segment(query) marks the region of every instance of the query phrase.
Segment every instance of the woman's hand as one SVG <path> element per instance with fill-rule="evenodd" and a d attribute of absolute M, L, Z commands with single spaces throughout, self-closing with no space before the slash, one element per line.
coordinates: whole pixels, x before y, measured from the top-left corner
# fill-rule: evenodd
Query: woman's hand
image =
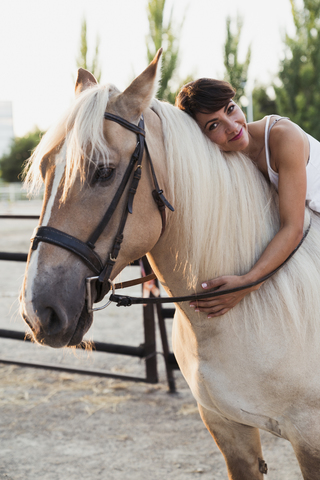
<path fill-rule="evenodd" d="M 190 302 L 190 307 L 195 308 L 196 313 L 198 311 L 207 313 L 209 318 L 220 316 L 225 314 L 245 297 L 249 293 L 259 288 L 261 284 L 256 286 L 232 293 L 220 296 Z M 234 275 L 230 276 L 221 276 L 208 281 L 202 284 L 203 289 L 206 290 L 214 289 L 215 292 L 220 291 L 227 290 L 243 286 L 249 283 L 244 276 L 237 276 Z"/>

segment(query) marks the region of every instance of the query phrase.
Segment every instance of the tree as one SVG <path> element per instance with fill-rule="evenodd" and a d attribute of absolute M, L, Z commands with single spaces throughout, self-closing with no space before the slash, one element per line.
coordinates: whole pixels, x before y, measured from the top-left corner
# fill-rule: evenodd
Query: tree
<path fill-rule="evenodd" d="M 226 41 L 224 47 L 224 63 L 226 71 L 225 76 L 225 80 L 229 82 L 236 91 L 235 101 L 238 102 L 245 93 L 245 87 L 247 80 L 248 70 L 251 58 L 251 45 L 248 49 L 244 63 L 240 63 L 238 59 L 238 50 L 243 22 L 242 20 L 238 15 L 236 23 L 236 30 L 233 34 L 231 27 L 231 18 L 227 16 L 226 23 L 226 30 L 227 28 Z"/>
<path fill-rule="evenodd" d="M 271 115 L 277 113 L 276 99 L 272 95 L 272 99 L 268 93 L 269 87 L 259 85 L 254 88 L 252 92 L 253 108 L 253 118 L 257 120 L 262 118 L 267 115 Z"/>
<path fill-rule="evenodd" d="M 182 82 L 178 79 L 176 72 L 178 66 L 179 54 L 179 37 L 184 22 L 184 18 L 178 26 L 173 26 L 173 7 L 171 10 L 168 22 L 164 24 L 164 12 L 166 0 L 149 0 L 147 6 L 147 10 L 149 25 L 149 33 L 147 37 L 147 52 L 148 62 L 150 63 L 158 49 L 163 46 L 162 63 L 162 76 L 159 89 L 157 95 L 159 99 L 167 101 L 174 104 L 175 98 L 180 86 L 185 83 L 192 80 L 190 76 Z M 178 86 L 174 89 L 174 83 Z"/>
<path fill-rule="evenodd" d="M 87 23 L 85 18 L 83 20 L 81 27 L 80 48 L 80 52 L 76 62 L 78 68 L 83 68 L 90 71 L 94 75 L 98 82 L 100 81 L 101 77 L 101 69 L 99 66 L 99 52 L 100 42 L 99 37 L 97 37 L 95 50 L 91 65 L 89 64 L 87 59 L 88 57 L 88 53 L 87 30 Z"/>
<path fill-rule="evenodd" d="M 295 24 L 296 30 L 295 36 L 291 38 L 287 35 L 285 41 L 286 48 L 285 57 L 281 63 L 279 77 L 282 85 L 274 87 L 276 94 L 277 113 L 281 115 L 287 116 L 314 137 L 320 140 L 320 124 L 319 120 L 320 102 L 320 4 L 319 0 L 303 0 L 303 6 L 299 9 L 296 4 L 296 0 L 291 0 L 293 19 Z"/>
<path fill-rule="evenodd" d="M 38 144 L 41 138 L 42 132 L 37 128 L 22 137 L 15 137 L 12 141 L 10 151 L 1 158 L 0 161 L 1 176 L 4 181 L 9 182 L 15 182 L 22 180 L 21 175 L 25 162 L 30 156 L 33 150 Z"/>

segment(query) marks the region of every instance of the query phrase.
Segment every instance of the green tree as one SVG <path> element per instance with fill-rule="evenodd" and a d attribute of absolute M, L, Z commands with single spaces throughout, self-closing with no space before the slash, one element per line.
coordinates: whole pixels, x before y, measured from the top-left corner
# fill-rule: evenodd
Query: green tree
<path fill-rule="evenodd" d="M 185 83 L 192 80 L 191 76 L 183 81 L 179 80 L 177 74 L 177 70 L 179 59 L 179 38 L 184 21 L 184 17 L 179 26 L 173 25 L 173 7 L 171 10 L 167 23 L 164 22 L 164 13 L 166 0 L 149 0 L 147 6 L 147 10 L 149 25 L 149 33 L 147 37 L 147 52 L 148 62 L 150 63 L 159 48 L 163 46 L 162 63 L 162 76 L 159 89 L 157 93 L 158 98 L 174 104 L 175 98 L 180 86 Z"/>
<path fill-rule="evenodd" d="M 254 120 L 259 120 L 267 115 L 271 115 L 277 113 L 277 109 L 275 97 L 271 98 L 268 93 L 268 87 L 259 85 L 254 88 L 252 93 L 253 107 L 253 116 Z"/>
<path fill-rule="evenodd" d="M 234 34 L 232 30 L 232 21 L 230 17 L 227 17 L 226 22 L 226 39 L 224 47 L 224 63 L 226 71 L 225 74 L 225 80 L 231 84 L 236 91 L 235 101 L 239 102 L 240 98 L 245 95 L 245 89 L 251 57 L 251 46 L 249 46 L 247 52 L 245 60 L 243 63 L 239 62 L 238 55 L 238 51 L 242 28 L 243 24 L 243 20 L 238 16 L 236 22 L 236 29 Z"/>
<path fill-rule="evenodd" d="M 298 124 L 305 130 L 320 141 L 320 124 L 319 120 L 320 100 L 320 4 L 319 0 L 303 0 L 303 5 L 298 9 L 295 0 L 291 0 L 293 19 L 295 24 L 296 30 L 294 37 L 286 36 L 285 41 L 286 48 L 285 57 L 281 63 L 280 67 L 279 78 L 281 82 L 281 86 L 275 86 L 277 111 L 280 115 L 289 116 L 291 120 Z"/>
<path fill-rule="evenodd" d="M 86 19 L 83 19 L 81 27 L 80 46 L 80 52 L 76 62 L 77 68 L 83 68 L 90 71 L 94 75 L 98 82 L 100 81 L 101 77 L 101 69 L 99 65 L 99 55 L 100 41 L 99 37 L 97 37 L 95 49 L 93 57 L 91 64 L 88 63 L 88 53 L 87 30 L 87 24 Z"/>
<path fill-rule="evenodd" d="M 7 182 L 15 182 L 22 180 L 21 175 L 25 162 L 30 156 L 32 151 L 38 144 L 41 138 L 42 132 L 37 128 L 22 137 L 15 137 L 12 141 L 10 151 L 1 157 L 0 162 L 1 178 Z"/>

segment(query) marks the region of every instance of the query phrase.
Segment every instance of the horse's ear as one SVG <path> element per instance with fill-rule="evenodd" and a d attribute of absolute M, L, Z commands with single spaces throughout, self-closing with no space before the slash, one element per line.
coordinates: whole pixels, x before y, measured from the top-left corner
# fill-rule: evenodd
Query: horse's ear
<path fill-rule="evenodd" d="M 82 68 L 78 69 L 78 74 L 75 87 L 75 92 L 76 96 L 86 89 L 98 83 L 95 77 L 88 71 Z"/>
<path fill-rule="evenodd" d="M 158 88 L 158 82 L 160 75 L 160 67 L 159 62 L 162 52 L 162 48 L 160 48 L 152 61 L 149 65 L 129 86 L 119 97 L 121 98 L 121 103 L 124 102 L 127 112 L 133 121 L 139 118 L 141 114 L 149 105 Z"/>

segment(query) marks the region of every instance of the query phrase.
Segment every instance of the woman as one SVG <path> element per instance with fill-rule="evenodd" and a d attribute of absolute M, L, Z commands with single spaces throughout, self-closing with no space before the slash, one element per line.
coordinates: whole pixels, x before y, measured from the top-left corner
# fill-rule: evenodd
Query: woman
<path fill-rule="evenodd" d="M 288 119 L 275 115 L 247 124 L 243 112 L 233 100 L 235 92 L 229 83 L 212 79 L 202 78 L 184 86 L 177 96 L 176 105 L 195 119 L 205 135 L 225 152 L 238 151 L 246 154 L 269 181 L 274 184 L 279 193 L 280 229 L 265 250 L 258 261 L 247 274 L 240 276 L 233 275 L 217 277 L 202 284 L 203 289 L 231 289 L 255 282 L 277 268 L 290 254 L 302 239 L 304 219 L 305 204 L 315 211 L 320 212 L 320 143 Z M 254 287 L 223 296 L 190 303 L 195 310 L 207 313 L 208 318 L 220 316 L 227 312 L 249 293 L 260 288 L 262 283 Z"/>

